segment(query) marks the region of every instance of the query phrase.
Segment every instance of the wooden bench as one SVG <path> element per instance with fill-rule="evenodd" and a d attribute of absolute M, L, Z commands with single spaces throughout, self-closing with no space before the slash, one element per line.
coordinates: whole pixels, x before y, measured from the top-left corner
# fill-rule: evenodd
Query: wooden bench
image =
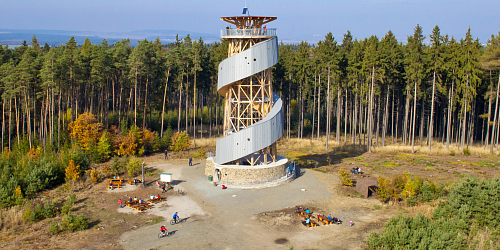
<path fill-rule="evenodd" d="M 130 207 L 136 204 L 138 204 L 139 200 L 133 200 L 129 202 L 126 202 L 126 206 L 129 206 Z"/>
<path fill-rule="evenodd" d="M 143 211 L 144 210 L 149 209 L 153 206 L 149 204 L 142 203 L 142 204 L 138 206 L 134 206 L 133 208 L 139 211 Z"/>
<path fill-rule="evenodd" d="M 116 188 L 121 188 L 121 184 L 117 184 L 113 183 L 112 185 L 113 189 Z M 107 187 L 109 190 L 111 188 L 109 184 L 108 183 Z"/>
<path fill-rule="evenodd" d="M 160 197 L 160 198 L 149 199 L 148 202 L 155 203 L 153 204 L 164 201 L 165 199 L 164 197 Z"/>
<path fill-rule="evenodd" d="M 305 213 L 307 212 L 300 210 L 302 211 L 300 211 L 297 213 L 298 215 L 303 217 L 306 216 L 308 218 L 312 217 L 310 216 L 312 215 Z"/>
<path fill-rule="evenodd" d="M 138 202 L 134 204 L 130 205 L 130 207 L 134 208 L 146 205 L 149 205 L 150 203 L 142 201 L 144 202 L 142 203 L 138 203 Z"/>
<path fill-rule="evenodd" d="M 318 218 L 318 222 L 321 222 L 323 225 L 328 224 L 332 224 L 334 223 L 333 220 L 330 220 L 326 217 L 322 215 L 319 215 Z"/>
<path fill-rule="evenodd" d="M 315 227 L 320 225 L 316 222 L 312 220 L 311 219 L 309 224 L 307 224 L 305 220 L 301 222 L 306 225 L 308 227 Z"/>
<path fill-rule="evenodd" d="M 134 184 L 134 181 L 133 180 L 129 180 L 128 183 L 128 184 L 132 185 L 136 185 L 141 183 L 140 179 L 139 181 L 138 179 Z"/>

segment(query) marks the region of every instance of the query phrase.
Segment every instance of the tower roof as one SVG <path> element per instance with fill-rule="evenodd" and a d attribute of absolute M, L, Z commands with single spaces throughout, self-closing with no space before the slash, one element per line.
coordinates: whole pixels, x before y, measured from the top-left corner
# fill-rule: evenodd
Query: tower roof
<path fill-rule="evenodd" d="M 235 16 L 231 17 L 221 17 L 220 19 L 229 23 L 233 24 L 238 28 L 244 28 L 252 26 L 253 27 L 261 27 L 261 26 L 277 19 L 277 17 L 259 16 Z"/>

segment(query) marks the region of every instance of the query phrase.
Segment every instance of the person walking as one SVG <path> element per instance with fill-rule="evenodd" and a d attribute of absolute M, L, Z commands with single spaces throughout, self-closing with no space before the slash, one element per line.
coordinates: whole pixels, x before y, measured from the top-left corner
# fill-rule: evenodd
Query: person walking
<path fill-rule="evenodd" d="M 162 193 L 166 192 L 165 191 L 165 184 L 162 184 L 161 189 L 162 189 Z"/>
<path fill-rule="evenodd" d="M 120 198 L 118 202 L 120 206 L 120 208 L 122 208 L 122 200 Z"/>
<path fill-rule="evenodd" d="M 189 160 L 189 166 L 192 166 L 192 158 L 190 155 Z"/>
<path fill-rule="evenodd" d="M 165 149 L 164 156 L 165 156 L 165 160 L 169 159 L 168 158 L 168 151 L 169 150 Z"/>

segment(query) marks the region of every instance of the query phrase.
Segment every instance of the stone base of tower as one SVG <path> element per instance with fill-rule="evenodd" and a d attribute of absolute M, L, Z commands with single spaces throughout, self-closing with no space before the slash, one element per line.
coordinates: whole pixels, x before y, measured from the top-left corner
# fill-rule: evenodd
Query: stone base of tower
<path fill-rule="evenodd" d="M 277 156 L 277 161 L 264 165 L 256 165 L 252 166 L 246 165 L 220 165 L 214 162 L 212 157 L 207 158 L 206 162 L 205 173 L 206 176 L 213 176 L 213 181 L 220 185 L 224 185 L 230 188 L 247 189 L 251 189 L 271 187 L 281 185 L 289 182 L 295 178 L 295 168 L 289 164 L 287 159 L 281 156 Z"/>

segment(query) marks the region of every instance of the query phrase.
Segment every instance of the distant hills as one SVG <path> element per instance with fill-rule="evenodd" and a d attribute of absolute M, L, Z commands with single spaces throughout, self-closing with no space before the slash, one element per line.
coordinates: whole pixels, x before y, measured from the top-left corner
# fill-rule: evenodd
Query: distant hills
<path fill-rule="evenodd" d="M 153 40 L 159 37 L 162 43 L 169 43 L 175 41 L 175 37 L 178 33 L 179 38 L 184 38 L 188 33 L 193 40 L 202 37 L 205 43 L 212 43 L 220 40 L 220 36 L 217 34 L 202 33 L 178 30 L 142 30 L 126 32 L 104 32 L 82 31 L 47 30 L 35 30 L 13 29 L 0 29 L 0 44 L 9 45 L 21 45 L 25 39 L 28 44 L 32 41 L 32 36 L 36 35 L 37 39 L 42 46 L 46 43 L 52 46 L 57 46 L 66 43 L 73 35 L 78 44 L 82 44 L 87 36 L 92 44 L 100 44 L 104 38 L 106 39 L 110 45 L 120 40 L 130 38 L 132 47 L 136 45 L 137 41 L 146 39 Z"/>

